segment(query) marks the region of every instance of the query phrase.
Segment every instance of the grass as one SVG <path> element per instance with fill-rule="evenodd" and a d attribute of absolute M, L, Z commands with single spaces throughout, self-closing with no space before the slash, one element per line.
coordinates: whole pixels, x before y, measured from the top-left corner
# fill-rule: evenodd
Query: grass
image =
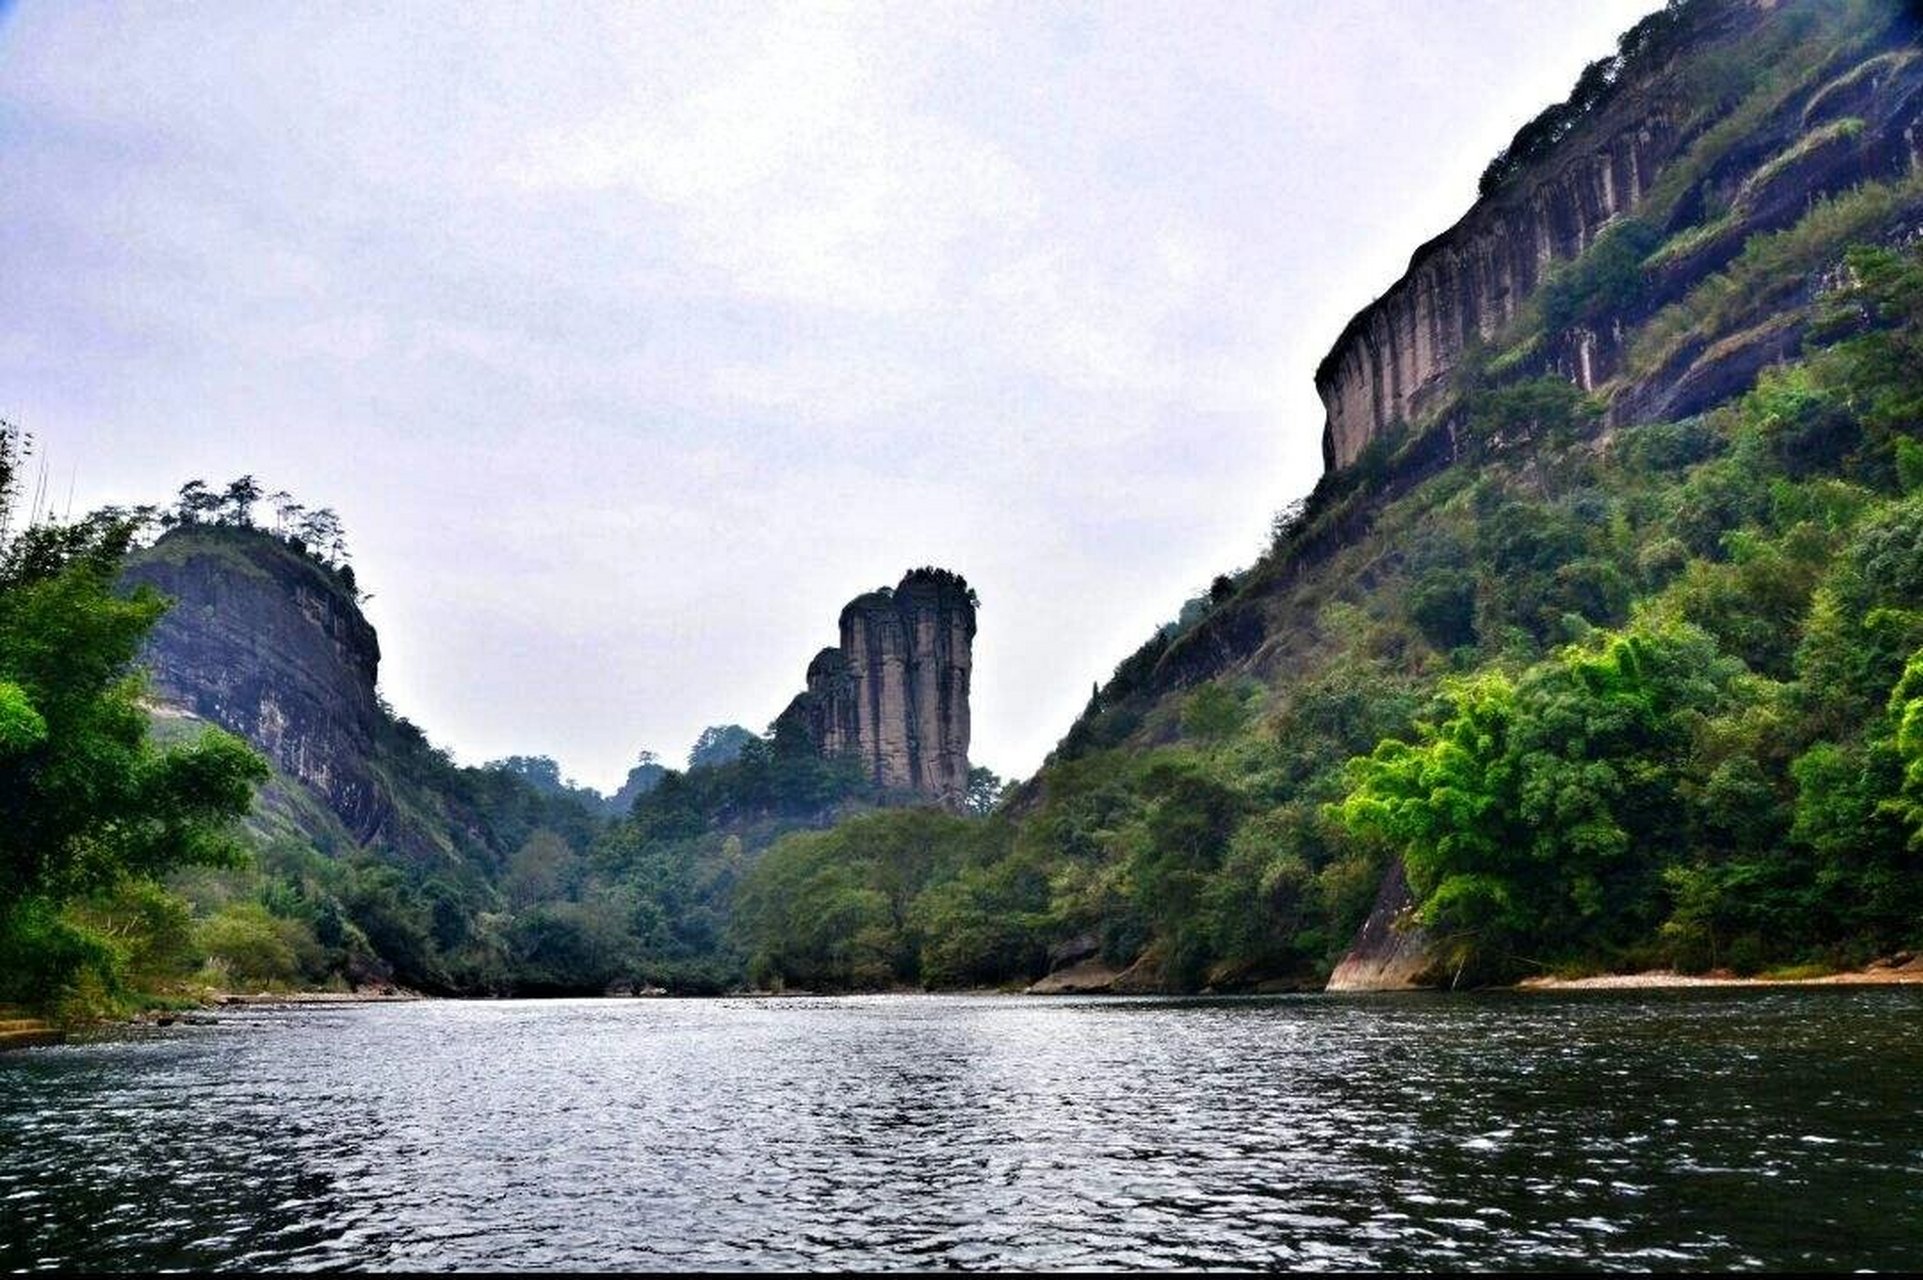
<path fill-rule="evenodd" d="M 1890 50 L 1866 60 L 1822 87 L 1808 101 L 1802 114 L 1802 122 L 1806 128 L 1812 119 L 1821 112 L 1824 103 L 1844 93 L 1864 79 L 1881 71 L 1895 72 L 1915 61 L 1919 54 L 1913 49 Z"/>
<path fill-rule="evenodd" d="M 1544 335 L 1538 330 L 1526 334 L 1518 341 L 1503 350 L 1491 359 L 1483 371 L 1490 377 L 1499 379 L 1519 370 L 1525 362 L 1541 351 Z"/>
<path fill-rule="evenodd" d="M 1678 232 L 1643 261 L 1645 269 L 1657 267 L 1692 253 L 1716 240 L 1728 231 L 1733 223 L 1733 218 L 1727 214 Z"/>
<path fill-rule="evenodd" d="M 1755 194 L 1800 161 L 1835 142 L 1855 137 L 1865 129 L 1865 121 L 1856 117 L 1845 117 L 1806 134 L 1795 143 L 1760 166 L 1743 183 L 1736 200 L 1736 207 L 1743 208 Z"/>
<path fill-rule="evenodd" d="M 1799 317 L 1794 313 L 1780 313 L 1768 317 L 1759 323 L 1721 338 L 1706 348 L 1696 363 L 1712 364 L 1762 340 L 1794 325 Z"/>
<path fill-rule="evenodd" d="M 172 532 L 154 544 L 135 553 L 129 560 L 130 568 L 146 564 L 186 565 L 197 559 L 214 559 L 225 570 L 240 576 L 270 582 L 271 576 L 263 567 L 255 550 L 258 535 L 209 527 L 185 526 Z"/>
<path fill-rule="evenodd" d="M 1923 203 L 1923 169 L 1893 183 L 1872 182 L 1817 203 L 1799 222 L 1781 232 L 1751 237 L 1738 257 L 1723 271 L 1706 278 L 1685 296 L 1650 319 L 1631 345 L 1627 366 L 1632 375 L 1643 378 L 1662 368 L 1691 340 L 1711 340 L 1762 310 L 1779 306 L 1787 294 L 1802 286 L 1810 273 L 1837 260 L 1850 243 L 1873 240 L 1900 216 Z"/>
<path fill-rule="evenodd" d="M 1810 84 L 1834 58 L 1842 45 L 1822 39 L 1831 29 L 1827 28 L 1790 43 L 1774 55 L 1756 57 L 1745 70 L 1759 75 L 1726 114 L 1705 129 L 1680 157 L 1673 159 L 1644 197 L 1643 215 L 1659 223 L 1733 149 L 1757 133 L 1761 125 Z M 1712 102 L 1699 107 L 1699 119 L 1717 109 Z"/>
<path fill-rule="evenodd" d="M 1777 966 L 1763 970 L 1755 976 L 1772 981 L 1802 981 L 1830 976 L 1838 971 L 1832 966 L 1818 963 L 1805 963 Z"/>

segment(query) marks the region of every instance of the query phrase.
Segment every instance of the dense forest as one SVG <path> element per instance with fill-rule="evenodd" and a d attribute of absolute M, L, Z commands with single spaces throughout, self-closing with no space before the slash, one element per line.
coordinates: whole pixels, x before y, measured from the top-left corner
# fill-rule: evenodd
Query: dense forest
<path fill-rule="evenodd" d="M 351 605 L 359 596 L 337 516 L 273 494 L 274 525 L 256 527 L 257 484 L 189 485 L 170 511 L 111 511 L 63 525 L 18 510 L 24 437 L 0 437 L 0 943 L 0 996 L 86 1014 L 157 991 L 382 983 L 467 994 L 1019 986 L 1075 960 L 1107 966 L 1124 990 L 1320 986 L 1399 866 L 1442 982 L 1472 983 L 1618 968 L 1800 972 L 1923 946 L 1923 183 L 1913 165 L 1790 206 L 1769 231 L 1743 231 L 1757 191 L 1864 131 L 1860 117 L 1823 115 L 1917 58 L 1907 10 L 1877 2 L 1795 7 L 1738 52 L 1694 59 L 1690 33 L 1714 5 L 1684 0 L 1651 17 L 1489 166 L 1484 199 L 1514 190 L 1654 67 L 1683 86 L 1679 118 L 1694 140 L 1637 206 L 1556 267 L 1500 331 L 1462 354 L 1434 411 L 1392 426 L 1275 519 L 1272 542 L 1248 569 L 1217 576 L 1101 685 L 1039 774 L 1012 790 L 978 768 L 963 812 L 891 807 L 854 762 L 823 758 L 790 727 L 711 729 L 681 770 L 644 755 L 612 804 L 533 755 L 465 768 L 383 704 L 367 757 L 384 818 L 360 833 L 234 738 L 177 715 L 150 717 L 135 658 L 167 602 L 115 586 L 128 555 L 220 554 L 257 572 L 262 538 Z M 1632 393 L 1669 369 L 1742 351 L 1762 333 L 1781 353 L 1684 415 L 1644 414 Z M 1554 359 L 1567 335 L 1606 330 L 1625 343 L 1621 373 L 1586 393 Z M 1774 154 L 1751 143 L 1762 122 L 1790 119 L 1794 140 Z"/>
<path fill-rule="evenodd" d="M 1732 238 L 1755 193 L 1863 124 L 1823 113 L 1914 60 L 1914 19 L 1895 4 L 1800 5 L 1761 25 L 1743 47 L 1701 53 L 1689 43 L 1718 6 L 1679 2 L 1649 18 L 1490 167 L 1486 193 L 1516 182 L 1641 76 L 1669 74 L 1703 123 L 1633 216 L 1616 218 L 1578 258 L 1556 267 L 1503 331 L 1459 361 L 1442 405 L 1419 422 L 1397 424 L 1276 518 L 1274 543 L 1250 570 L 1219 577 L 1102 685 L 1046 766 L 987 828 L 913 829 L 905 816 L 881 815 L 778 844 L 746 880 L 740 924 L 756 977 L 821 986 L 1022 982 L 1066 957 L 1094 954 L 1151 990 L 1322 982 L 1355 935 L 1391 865 L 1402 863 L 1443 982 L 1506 981 L 1537 973 L 1662 966 L 1752 972 L 1851 965 L 1923 943 L 1918 833 L 1923 680 L 1923 269 L 1912 246 L 1923 212 L 1915 170 L 1788 206 L 1776 230 Z M 1628 409 L 1627 388 L 1698 352 L 1707 362 L 1758 333 L 1796 335 L 1792 351 L 1704 412 L 1664 421 Z M 1559 334 L 1614 326 L 1627 337 L 1623 374 L 1587 395 L 1545 361 Z M 1792 142 L 1778 155 L 1755 146 L 1763 121 L 1788 119 Z M 1716 269 L 1679 274 L 1675 265 L 1723 237 Z M 1216 655 L 1252 634 L 1261 659 L 1226 664 Z"/>

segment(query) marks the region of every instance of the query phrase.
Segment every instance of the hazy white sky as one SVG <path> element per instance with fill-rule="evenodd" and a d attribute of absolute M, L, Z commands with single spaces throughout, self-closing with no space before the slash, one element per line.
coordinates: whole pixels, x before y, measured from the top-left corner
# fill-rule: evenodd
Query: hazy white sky
<path fill-rule="evenodd" d="M 704 724 L 766 725 L 793 694 L 846 599 L 925 563 L 962 571 L 983 596 L 974 683 L 975 761 L 1016 776 L 1033 770 L 1105 674 L 1212 576 L 1253 559 L 1273 511 L 1316 479 L 1321 418 L 1310 373 L 1346 319 L 1398 276 L 1413 248 L 1461 215 L 1486 160 L 1655 0 L 1415 0 L 949 5 L 49 3 L 0 7 L 0 412 L 41 436 L 59 489 L 75 474 L 78 506 L 166 499 L 183 479 L 248 473 L 343 514 L 383 644 L 386 695 L 464 761 L 546 752 L 582 781 L 612 788 L 644 746 L 678 761 Z"/>

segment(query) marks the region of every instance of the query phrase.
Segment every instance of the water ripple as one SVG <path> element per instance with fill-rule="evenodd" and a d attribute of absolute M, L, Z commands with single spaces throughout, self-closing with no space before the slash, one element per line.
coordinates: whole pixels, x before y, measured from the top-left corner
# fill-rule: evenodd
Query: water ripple
<path fill-rule="evenodd" d="M 1923 1063 L 1923 992 L 1831 991 L 1351 1000 L 1131 1001 L 891 997 L 830 1000 L 438 1003 L 238 1014 L 206 1027 L 0 1059 L 0 1265 L 10 1269 L 1011 1268 L 1899 1267 L 1923 1255 L 1923 1116 L 1911 1085 Z"/>

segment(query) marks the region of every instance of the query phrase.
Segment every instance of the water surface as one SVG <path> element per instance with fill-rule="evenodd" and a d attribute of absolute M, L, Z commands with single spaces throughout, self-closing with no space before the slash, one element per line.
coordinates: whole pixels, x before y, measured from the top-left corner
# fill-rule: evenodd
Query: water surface
<path fill-rule="evenodd" d="M 1908 1267 L 1923 1259 L 1923 990 L 1829 990 L 1226 1001 L 896 997 L 809 1000 L 441 1002 L 223 1014 L 219 1026 L 0 1056 L 0 1266 L 85 1268 L 1316 1267 Z"/>

